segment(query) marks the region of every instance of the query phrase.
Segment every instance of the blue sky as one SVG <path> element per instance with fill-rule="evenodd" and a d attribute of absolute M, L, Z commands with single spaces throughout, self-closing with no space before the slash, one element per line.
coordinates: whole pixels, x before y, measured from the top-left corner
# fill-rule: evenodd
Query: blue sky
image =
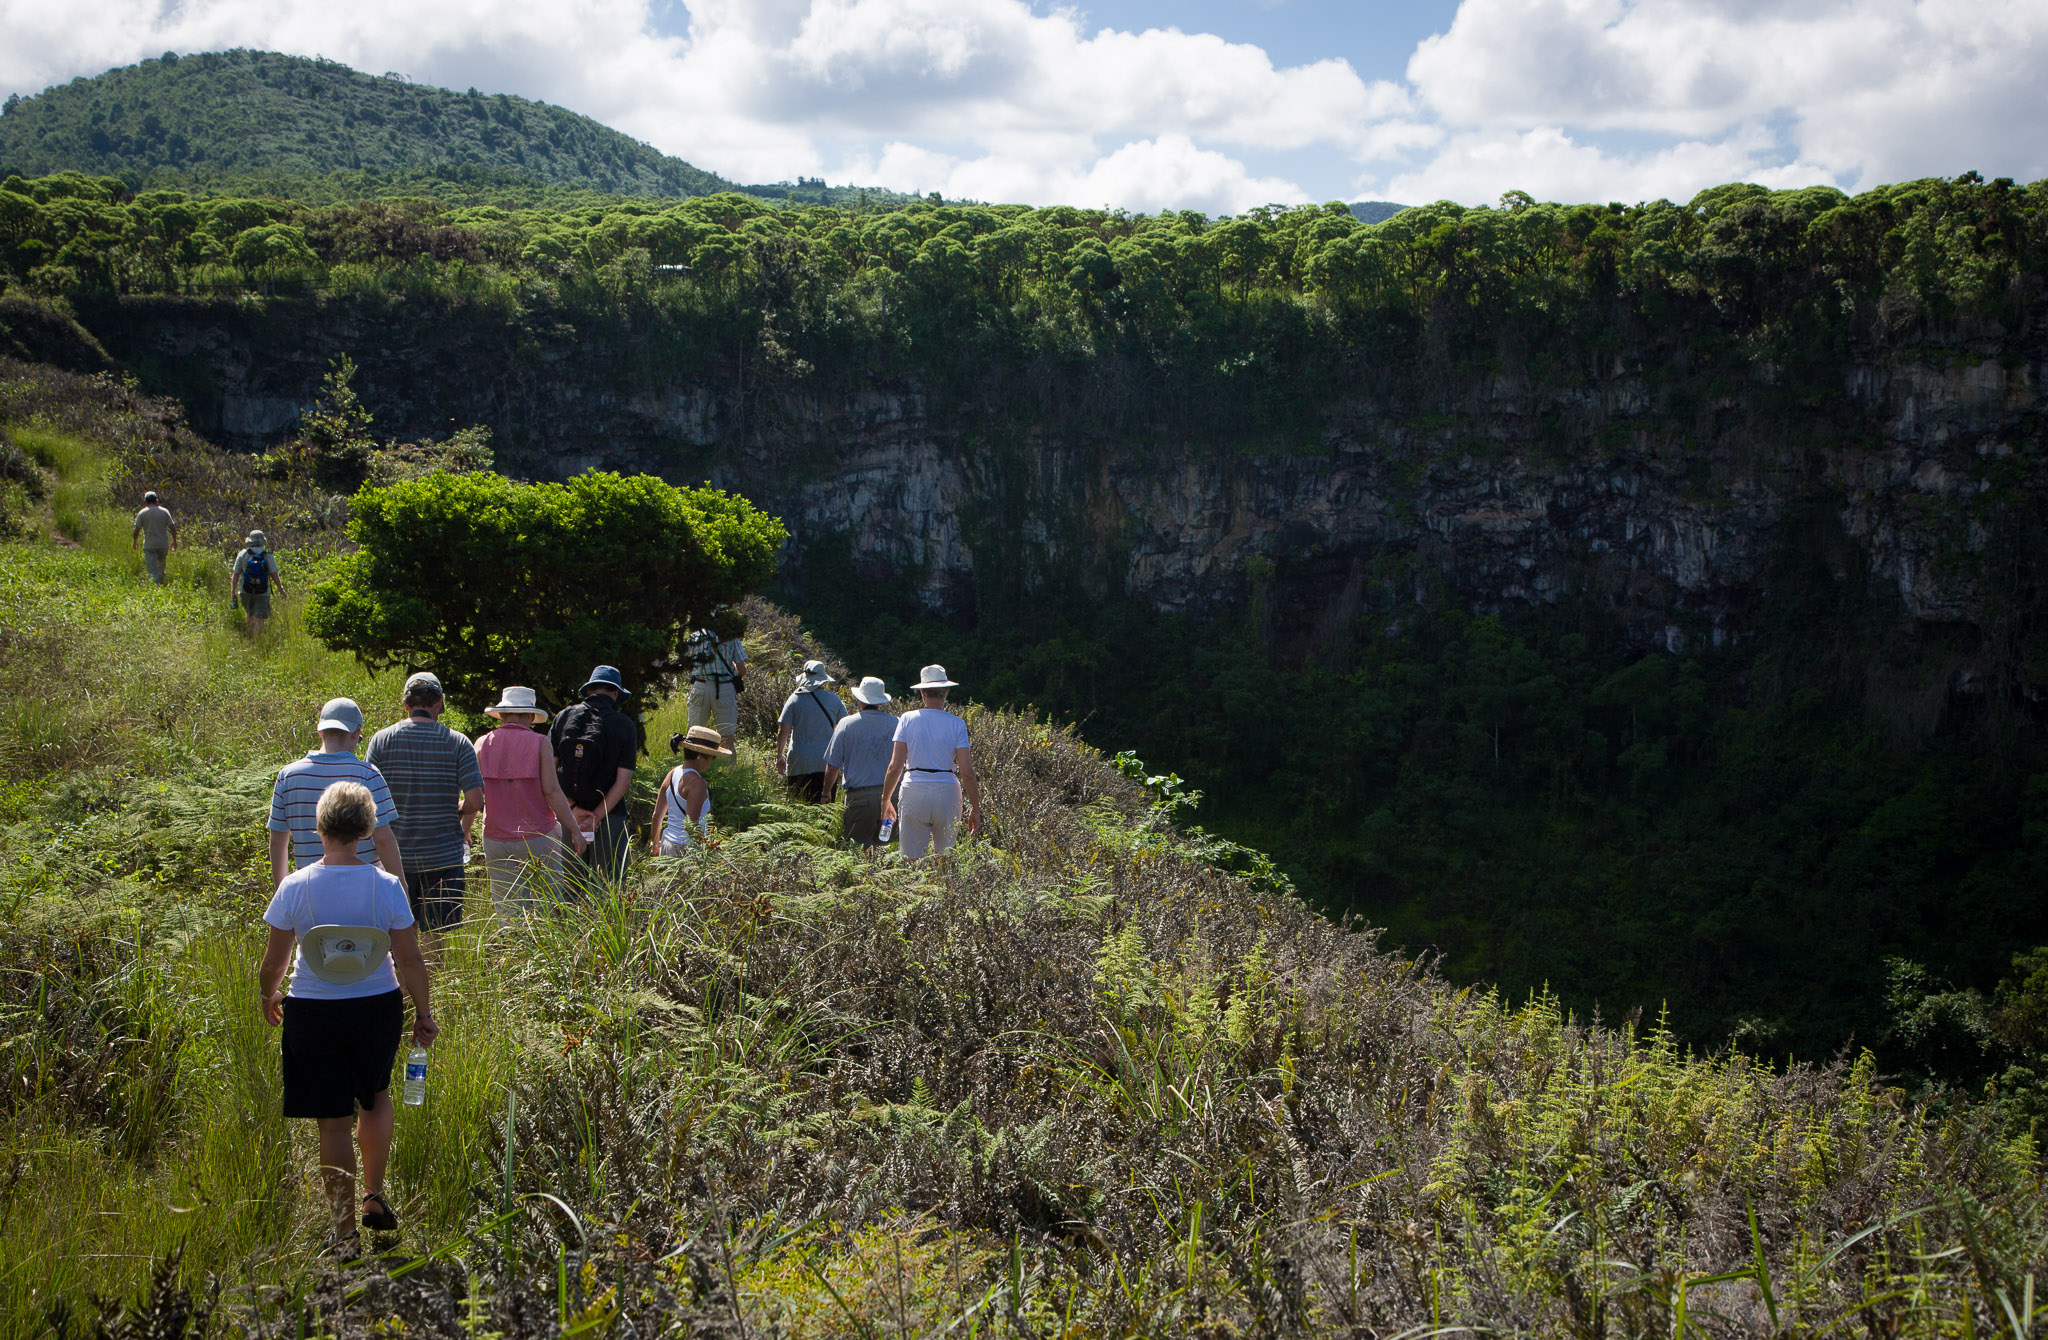
<path fill-rule="evenodd" d="M 1680 199 L 1725 181 L 1859 187 L 1970 170 L 2033 181 L 2048 169 L 2048 0 L 1427 0 L 1406 4 L 1328 0 L 1111 0 L 1072 7 L 1022 0 L 355 0 L 0 0 L 0 93 L 24 92 L 159 53 L 241 46 L 326 56 L 374 73 L 397 69 L 422 82 L 516 93 L 577 109 L 703 167 L 746 182 L 813 176 L 987 200 L 1234 212 L 1257 204 L 1359 199 L 1491 201 L 1512 188 L 1556 200 Z"/>

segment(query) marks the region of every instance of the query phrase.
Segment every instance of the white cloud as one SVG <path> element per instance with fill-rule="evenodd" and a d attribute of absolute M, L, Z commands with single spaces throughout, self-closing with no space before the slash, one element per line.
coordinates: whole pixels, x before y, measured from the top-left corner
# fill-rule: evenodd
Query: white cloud
<path fill-rule="evenodd" d="M 1321 198 L 1349 178 L 1362 196 L 1487 202 L 1510 188 L 1561 199 L 1680 198 L 1731 179 L 1857 185 L 1968 169 L 2032 179 L 2048 172 L 2048 0 L 1464 0 L 1448 30 L 1417 47 L 1403 81 L 1369 80 L 1341 59 L 1278 67 L 1261 47 L 1173 29 L 1089 29 L 1075 10 L 1038 11 L 1023 0 L 688 0 L 688 36 L 664 35 L 647 0 L 181 0 L 0 0 L 0 91 L 24 91 L 154 54 L 242 46 L 324 55 L 372 72 L 399 70 L 425 82 L 519 93 L 568 106 L 740 181 L 817 175 L 990 199 L 1237 210 L 1254 203 Z"/>
<path fill-rule="evenodd" d="M 2048 113 L 2048 5 L 2030 0 L 1464 0 L 1449 30 L 1420 44 L 1407 69 L 1420 102 L 1448 124 L 1464 128 L 1429 166 L 1392 179 L 1402 189 L 1472 193 L 1483 170 L 1498 167 L 1500 188 L 1553 181 L 1585 198 L 1639 198 L 1645 183 L 1679 198 L 1703 186 L 1730 179 L 1832 181 L 1855 187 L 1923 175 L 1949 175 L 1971 166 L 2020 178 L 2048 174 L 2048 149 L 2038 131 Z M 1637 153 L 1603 153 L 1586 143 L 1587 132 L 1656 132 L 1679 142 Z"/>
<path fill-rule="evenodd" d="M 1477 130 L 1450 135 L 1427 165 L 1396 175 L 1382 186 L 1375 182 L 1361 183 L 1361 192 L 1383 191 L 1386 197 L 1411 203 L 1447 199 L 1468 203 L 1490 203 L 1509 190 L 1522 190 L 1539 199 L 1575 202 L 1618 200 L 1626 203 L 1663 198 L 1684 201 L 1708 185 L 1745 180 L 1776 187 L 1808 185 L 1827 180 L 1824 171 L 1811 163 L 1767 164 L 1773 148 L 1767 137 L 1739 134 L 1720 141 L 1686 141 L 1661 149 L 1634 154 L 1612 153 L 1576 139 L 1557 126 L 1525 130 Z"/>

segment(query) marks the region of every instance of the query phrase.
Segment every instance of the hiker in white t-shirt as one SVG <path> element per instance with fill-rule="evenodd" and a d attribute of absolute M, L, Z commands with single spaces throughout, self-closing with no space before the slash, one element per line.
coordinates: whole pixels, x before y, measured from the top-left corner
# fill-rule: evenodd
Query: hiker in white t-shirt
<path fill-rule="evenodd" d="M 711 801 L 706 778 L 691 764 L 702 759 L 732 756 L 733 750 L 725 747 L 717 726 L 699 725 L 690 727 L 687 734 L 671 739 L 671 746 L 680 748 L 688 761 L 671 770 L 660 785 L 654 808 L 652 829 L 659 856 L 681 856 L 695 843 L 702 839 L 711 817 Z"/>
<path fill-rule="evenodd" d="M 924 704 L 899 718 L 894 738 L 894 749 L 883 787 L 883 818 L 897 820 L 897 833 L 905 859 L 920 859 L 929 850 L 943 851 L 953 847 L 964 796 L 969 832 L 978 834 L 982 827 L 978 782 L 971 759 L 968 731 L 963 720 L 945 708 L 948 690 L 959 685 L 949 679 L 942 665 L 924 666 L 914 687 Z"/>

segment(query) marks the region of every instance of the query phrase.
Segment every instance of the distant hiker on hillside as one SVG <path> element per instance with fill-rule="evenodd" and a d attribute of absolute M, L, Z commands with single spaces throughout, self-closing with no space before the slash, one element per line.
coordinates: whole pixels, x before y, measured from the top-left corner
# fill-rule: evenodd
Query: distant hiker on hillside
<path fill-rule="evenodd" d="M 592 836 L 592 849 L 583 854 L 593 870 L 612 878 L 623 877 L 630 845 L 626 804 L 640 739 L 634 722 L 617 709 L 618 700 L 629 693 L 617 668 L 600 664 L 582 687 L 583 701 L 559 714 L 550 732 L 559 782 L 577 812 L 579 831 Z"/>
<path fill-rule="evenodd" d="M 279 595 L 285 592 L 275 555 L 267 550 L 265 533 L 259 529 L 248 533 L 244 548 L 235 557 L 232 572 L 231 604 L 239 605 L 245 616 L 245 630 L 253 637 L 261 634 L 271 613 L 271 594 L 273 587 Z"/>
<path fill-rule="evenodd" d="M 537 728 L 549 718 L 531 687 L 509 686 L 502 690 L 499 703 L 483 710 L 500 723 L 476 741 L 476 758 L 484 790 L 483 848 L 494 911 L 502 925 L 530 911 L 538 895 L 562 890 L 564 845 L 580 854 L 585 847 L 577 817 L 559 782 L 551 742 Z"/>
<path fill-rule="evenodd" d="M 706 778 L 690 764 L 703 759 L 731 756 L 732 750 L 726 747 L 716 727 L 695 724 L 686 734 L 671 741 L 672 748 L 680 748 L 687 762 L 676 767 L 665 777 L 656 796 L 652 826 L 658 855 L 679 856 L 702 836 L 711 816 L 711 802 Z"/>
<path fill-rule="evenodd" d="M 177 547 L 178 528 L 170 512 L 159 504 L 158 493 L 148 490 L 143 497 L 144 507 L 136 513 L 131 538 L 131 550 L 140 547 L 149 580 L 162 586 L 167 581 L 166 564 L 168 554 Z"/>
<path fill-rule="evenodd" d="M 895 729 L 893 755 L 883 785 L 882 817 L 898 819 L 898 835 L 905 859 L 919 859 L 929 850 L 945 851 L 953 846 L 964 794 L 969 832 L 980 833 L 982 825 L 977 778 L 970 755 L 969 736 L 963 719 L 945 709 L 949 689 L 959 686 L 948 678 L 942 665 L 924 666 L 916 686 L 924 707 L 903 714 Z"/>
<path fill-rule="evenodd" d="M 707 725 L 716 727 L 727 749 L 733 745 L 737 731 L 737 699 L 744 687 L 743 673 L 748 652 L 738 638 L 720 640 L 709 630 L 701 629 L 691 635 L 688 645 L 691 663 L 687 724 L 691 726 Z"/>
<path fill-rule="evenodd" d="M 281 769 L 274 785 L 268 824 L 273 886 L 282 884 L 290 870 L 322 860 L 323 844 L 316 827 L 316 810 L 323 793 L 338 782 L 351 781 L 366 787 L 377 803 L 374 831 L 362 837 L 358 857 L 402 878 L 402 859 L 391 825 L 396 814 L 385 780 L 377 769 L 355 755 L 364 719 L 355 701 L 341 697 L 325 703 L 315 723 L 322 746 Z"/>
<path fill-rule="evenodd" d="M 818 660 L 804 662 L 796 687 L 784 704 L 778 719 L 777 746 L 777 768 L 795 798 L 815 804 L 824 798 L 825 765 L 824 750 L 839 722 L 847 715 L 847 709 L 837 693 L 824 690 L 836 682 Z"/>
<path fill-rule="evenodd" d="M 824 797 L 830 802 L 843 776 L 847 800 L 842 818 L 842 835 L 861 846 L 878 846 L 885 778 L 893 755 L 897 719 L 886 710 L 890 698 L 882 680 L 869 675 L 852 692 L 860 709 L 838 723 L 825 749 Z"/>
<path fill-rule="evenodd" d="M 393 827 L 406 863 L 404 878 L 417 924 L 425 930 L 442 931 L 460 922 L 466 886 L 465 865 L 475 816 L 483 806 L 484 794 L 475 748 L 468 739 L 438 722 L 445 705 L 443 687 L 435 674 L 419 671 L 406 680 L 402 697 L 408 718 L 385 728 L 372 738 L 365 759 L 385 777 L 397 812 Z"/>
<path fill-rule="evenodd" d="M 397 878 L 362 863 L 357 852 L 378 822 L 378 801 L 359 783 L 342 781 L 320 795 L 314 820 L 322 845 L 321 858 L 280 883 L 263 916 L 270 932 L 258 974 L 264 1019 L 282 1030 L 282 1115 L 318 1122 L 321 1167 L 331 1213 L 330 1254 L 352 1261 L 359 1253 L 355 1189 L 356 1153 L 360 1146 L 364 1193 L 360 1206 L 362 1226 L 381 1231 L 396 1230 L 398 1221 L 382 1191 L 395 1125 L 389 1082 L 405 1021 L 400 983 L 414 1004 L 414 1045 L 430 1047 L 440 1032 L 429 1001 L 429 976 L 405 893 Z M 292 968 L 288 995 L 283 986 L 288 962 Z"/>

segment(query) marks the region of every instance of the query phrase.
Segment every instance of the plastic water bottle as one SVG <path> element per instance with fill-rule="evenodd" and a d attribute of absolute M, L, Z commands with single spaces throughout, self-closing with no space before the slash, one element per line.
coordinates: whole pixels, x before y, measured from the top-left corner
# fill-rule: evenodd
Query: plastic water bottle
<path fill-rule="evenodd" d="M 896 822 L 894 818 L 885 818 L 880 825 L 878 837 L 880 843 L 886 844 L 892 841 Z"/>
<path fill-rule="evenodd" d="M 403 1096 L 405 1104 L 412 1106 L 422 1105 L 425 1099 L 428 1053 L 424 1047 L 415 1046 L 407 1056 Z"/>

